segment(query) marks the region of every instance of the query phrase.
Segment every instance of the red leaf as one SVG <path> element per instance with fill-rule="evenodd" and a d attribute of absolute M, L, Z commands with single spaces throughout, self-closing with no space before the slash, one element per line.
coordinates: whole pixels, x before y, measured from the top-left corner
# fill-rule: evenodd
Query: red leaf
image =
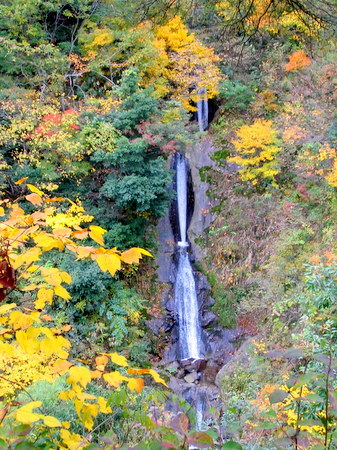
<path fill-rule="evenodd" d="M 185 435 L 188 430 L 189 422 L 189 420 L 187 416 L 183 413 L 179 413 L 172 421 L 171 424 L 172 428 L 177 432 L 182 435 Z"/>
<path fill-rule="evenodd" d="M 8 259 L 7 253 L 2 253 L 0 256 L 0 301 L 2 301 L 7 295 L 7 289 L 11 289 L 15 288 L 15 273 L 13 268 L 12 268 Z"/>

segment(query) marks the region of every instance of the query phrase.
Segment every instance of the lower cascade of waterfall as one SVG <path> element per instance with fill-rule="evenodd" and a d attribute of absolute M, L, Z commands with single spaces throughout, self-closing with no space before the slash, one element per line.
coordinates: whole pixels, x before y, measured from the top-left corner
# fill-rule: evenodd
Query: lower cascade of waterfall
<path fill-rule="evenodd" d="M 199 321 L 199 310 L 194 277 L 187 250 L 185 247 L 179 247 L 179 257 L 178 268 L 175 286 L 175 300 L 176 312 L 178 320 L 179 346 L 179 359 L 187 359 L 191 358 L 198 359 L 201 357 L 201 329 Z"/>

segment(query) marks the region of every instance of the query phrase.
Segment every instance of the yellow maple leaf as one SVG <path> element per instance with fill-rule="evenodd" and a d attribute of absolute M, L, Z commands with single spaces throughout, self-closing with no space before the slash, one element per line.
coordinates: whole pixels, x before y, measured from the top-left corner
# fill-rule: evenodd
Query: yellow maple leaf
<path fill-rule="evenodd" d="M 14 330 L 22 329 L 26 329 L 36 321 L 40 323 L 39 316 L 40 315 L 25 314 L 20 311 L 14 311 L 10 314 L 9 319 L 9 324 L 13 325 Z"/>
<path fill-rule="evenodd" d="M 67 380 L 68 383 L 73 384 L 80 383 L 84 389 L 91 380 L 91 377 L 90 370 L 85 367 L 79 366 L 72 366 L 69 370 L 69 377 Z"/>
<path fill-rule="evenodd" d="M 92 379 L 96 379 L 101 378 L 102 374 L 103 373 L 99 370 L 95 370 L 90 372 L 91 373 L 91 377 Z"/>
<path fill-rule="evenodd" d="M 61 429 L 60 432 L 60 436 L 64 444 L 65 446 L 66 444 L 66 449 L 73 450 L 77 450 L 85 446 L 85 445 L 88 441 L 84 438 L 77 434 L 71 433 L 66 429 Z"/>
<path fill-rule="evenodd" d="M 43 309 L 46 303 L 50 305 L 52 302 L 54 293 L 53 289 L 47 288 L 40 288 L 37 294 L 37 299 L 34 304 L 36 309 Z"/>
<path fill-rule="evenodd" d="M 51 369 L 52 373 L 61 375 L 67 372 L 68 372 L 69 368 L 73 365 L 72 363 L 66 360 L 59 359 L 53 364 Z"/>
<path fill-rule="evenodd" d="M 16 341 L 25 352 L 32 355 L 38 352 L 40 347 L 40 342 L 36 340 L 36 337 L 32 337 L 26 332 L 22 330 L 20 330 L 16 332 Z"/>
<path fill-rule="evenodd" d="M 144 380 L 140 378 L 130 378 L 128 381 L 128 385 L 129 389 L 137 392 L 138 393 L 142 392 L 142 391 L 144 387 Z"/>
<path fill-rule="evenodd" d="M 153 369 L 149 369 L 149 374 L 151 375 L 155 382 L 160 383 L 167 387 L 168 387 L 167 384 L 164 379 L 160 377 L 158 373 L 154 370 Z"/>
<path fill-rule="evenodd" d="M 32 192 L 37 194 L 41 196 L 45 193 L 36 187 L 30 184 L 27 184 L 27 188 Z"/>
<path fill-rule="evenodd" d="M 81 422 L 89 431 L 92 430 L 94 423 L 94 418 L 98 416 L 99 409 L 97 404 L 90 404 L 86 403 L 82 408 L 79 415 Z M 76 400 L 75 403 L 76 405 Z"/>
<path fill-rule="evenodd" d="M 115 352 L 115 353 L 106 354 L 111 358 L 111 361 L 115 364 L 119 366 L 125 367 L 129 366 L 128 365 L 127 359 L 124 356 L 120 355 L 119 354 Z"/>
<path fill-rule="evenodd" d="M 122 268 L 121 267 L 121 261 L 119 257 L 115 254 L 109 254 L 103 253 L 105 254 L 100 254 L 96 257 L 96 261 L 101 270 L 104 272 L 108 271 L 113 277 L 118 269 Z"/>
<path fill-rule="evenodd" d="M 7 313 L 9 311 L 17 306 L 15 303 L 9 303 L 11 304 L 7 304 L 0 306 L 0 315 Z"/>
<path fill-rule="evenodd" d="M 89 233 L 87 228 L 83 229 L 77 230 L 72 233 L 72 237 L 73 237 L 80 240 L 87 238 Z"/>
<path fill-rule="evenodd" d="M 41 255 L 41 249 L 37 247 L 33 247 L 28 250 L 24 253 L 19 254 L 17 255 L 13 255 L 13 259 L 12 266 L 15 270 L 25 264 L 30 265 L 31 263 L 39 260 Z"/>
<path fill-rule="evenodd" d="M 42 205 L 43 201 L 41 196 L 39 194 L 35 193 L 32 193 L 25 196 L 26 200 L 33 204 L 34 205 L 38 205 L 38 206 Z"/>
<path fill-rule="evenodd" d="M 54 290 L 55 294 L 67 301 L 67 299 L 68 301 L 71 297 L 68 291 L 62 286 L 55 286 Z"/>
<path fill-rule="evenodd" d="M 130 374 L 135 374 L 139 375 L 143 374 L 147 374 L 151 375 L 155 382 L 161 383 L 162 384 L 167 387 L 167 384 L 164 379 L 159 376 L 159 375 L 155 370 L 151 369 L 140 369 L 130 368 L 126 371 Z"/>
<path fill-rule="evenodd" d="M 99 396 L 97 399 L 97 402 L 99 406 L 100 412 L 104 414 L 108 414 L 112 412 L 111 408 L 108 404 L 107 402 L 103 397 Z"/>
<path fill-rule="evenodd" d="M 57 286 L 61 285 L 62 281 L 61 274 L 60 276 L 60 271 L 56 268 L 51 268 L 47 269 L 43 267 L 41 267 L 41 274 L 45 279 L 45 281 L 49 284 L 54 285 L 52 286 Z"/>
<path fill-rule="evenodd" d="M 100 356 L 96 357 L 95 361 L 96 363 L 97 370 L 102 371 L 104 371 L 105 367 L 107 364 L 109 360 L 107 356 L 105 355 Z"/>
<path fill-rule="evenodd" d="M 61 277 L 63 282 L 68 283 L 66 284 L 70 284 L 72 282 L 72 278 L 70 274 L 64 271 L 61 271 L 60 274 Z"/>
<path fill-rule="evenodd" d="M 128 381 L 128 378 L 124 376 L 120 373 L 118 371 L 114 371 L 114 372 L 107 373 L 103 375 L 104 380 L 113 387 L 114 387 L 118 388 L 123 381 Z"/>
<path fill-rule="evenodd" d="M 52 416 L 47 416 L 41 415 L 41 417 L 40 417 L 43 421 L 46 426 L 52 428 L 56 427 L 60 427 L 62 426 L 60 421 L 56 418 Z"/>
<path fill-rule="evenodd" d="M 95 249 L 96 248 L 87 246 L 83 247 L 77 247 L 73 246 L 73 247 L 69 249 L 77 253 L 77 259 L 81 259 L 86 258 L 93 254 L 95 251 Z"/>
<path fill-rule="evenodd" d="M 128 264 L 139 263 L 139 261 L 142 257 L 142 255 L 144 255 L 152 257 L 151 253 L 141 248 L 140 248 L 135 247 L 130 249 L 123 252 L 122 252 L 121 256 L 121 260 L 126 263 Z"/>
<path fill-rule="evenodd" d="M 106 230 L 100 227 L 95 225 L 91 225 L 89 228 L 89 236 L 96 242 L 100 245 L 104 246 L 104 241 L 102 237 L 106 232 Z"/>
<path fill-rule="evenodd" d="M 12 346 L 10 344 L 6 343 L 0 342 L 0 351 L 1 355 L 7 355 L 13 357 L 14 355 L 14 350 Z"/>
<path fill-rule="evenodd" d="M 61 239 L 57 238 L 56 238 L 52 235 L 45 233 L 41 233 L 33 237 L 35 242 L 38 246 L 42 248 L 43 251 L 48 251 L 54 249 L 52 248 L 57 248 L 62 251 L 64 248 L 64 244 Z"/>
<path fill-rule="evenodd" d="M 40 407 L 41 407 L 42 403 L 41 401 L 34 401 L 29 403 L 18 409 L 15 413 L 15 417 L 17 421 L 22 423 L 25 424 L 31 424 L 41 419 L 41 414 L 33 413 L 33 409 Z"/>
<path fill-rule="evenodd" d="M 67 356 L 69 354 L 63 350 L 63 344 L 62 340 L 59 339 L 59 336 L 51 336 L 53 337 L 48 337 L 40 341 L 40 350 L 47 356 L 52 356 L 53 354 L 57 354 L 58 356 L 63 357 L 63 355 Z"/>

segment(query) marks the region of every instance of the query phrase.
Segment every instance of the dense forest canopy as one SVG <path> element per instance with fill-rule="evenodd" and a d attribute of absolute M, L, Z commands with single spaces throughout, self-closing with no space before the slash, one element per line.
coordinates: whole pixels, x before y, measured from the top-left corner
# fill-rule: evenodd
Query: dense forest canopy
<path fill-rule="evenodd" d="M 141 448 L 329 449 L 337 447 L 336 344 L 337 250 L 336 246 L 337 120 L 336 0 L 9 0 L 0 4 L 0 381 L 0 448 L 20 449 Z M 156 279 L 157 223 L 167 212 L 173 199 L 171 159 L 174 154 L 204 148 L 211 142 L 213 165 L 201 168 L 201 179 L 209 183 L 208 197 L 213 201 L 212 223 L 198 239 L 206 258 L 194 268 L 208 278 L 217 319 L 210 327 L 237 329 L 245 342 L 224 369 L 217 368 L 218 408 L 209 412 L 202 429 L 197 430 L 196 411 L 166 388 L 170 377 L 178 375 L 175 367 L 163 368 L 159 363 L 170 337 L 161 326 L 156 337 L 148 324 L 166 315 L 162 303 L 163 288 Z M 197 103 L 206 92 L 213 119 L 207 132 L 199 132 L 196 121 Z M 179 414 L 164 409 L 168 400 L 185 410 Z"/>

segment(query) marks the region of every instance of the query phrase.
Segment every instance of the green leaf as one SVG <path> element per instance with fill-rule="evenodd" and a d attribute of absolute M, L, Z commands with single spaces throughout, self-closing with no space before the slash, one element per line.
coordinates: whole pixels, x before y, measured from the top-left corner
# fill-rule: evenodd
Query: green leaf
<path fill-rule="evenodd" d="M 290 386 L 286 385 L 289 387 L 292 387 L 297 388 L 305 385 L 316 379 L 320 374 L 316 372 L 310 372 L 312 373 L 305 374 L 300 376 L 298 380 L 296 380 L 296 383 Z"/>
<path fill-rule="evenodd" d="M 287 392 L 280 390 L 276 390 L 270 394 L 269 399 L 271 404 L 278 403 L 282 402 L 283 401 L 287 398 L 289 394 Z"/>
<path fill-rule="evenodd" d="M 325 399 L 321 396 L 318 394 L 315 393 L 311 394 L 307 394 L 304 398 L 304 399 L 309 401 L 310 402 L 316 402 L 321 403 L 325 401 Z"/>
<path fill-rule="evenodd" d="M 228 408 L 228 411 L 234 414 L 237 414 L 237 410 L 234 408 Z"/>
<path fill-rule="evenodd" d="M 263 414 L 264 416 L 265 417 L 271 417 L 275 418 L 277 417 L 277 413 L 273 410 L 270 410 Z"/>
<path fill-rule="evenodd" d="M 224 449 L 241 450 L 242 450 L 242 446 L 239 444 L 233 441 L 229 441 L 224 444 L 222 448 Z"/>

